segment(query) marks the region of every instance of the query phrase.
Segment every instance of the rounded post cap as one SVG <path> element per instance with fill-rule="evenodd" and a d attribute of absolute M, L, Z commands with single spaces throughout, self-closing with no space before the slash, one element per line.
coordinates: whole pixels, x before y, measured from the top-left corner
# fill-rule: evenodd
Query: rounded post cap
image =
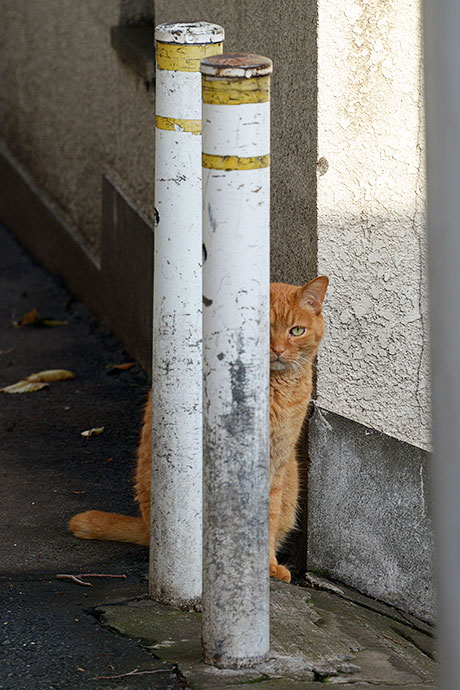
<path fill-rule="evenodd" d="M 264 76 L 272 73 L 273 66 L 270 58 L 250 53 L 226 53 L 207 57 L 201 59 L 200 70 L 203 75 L 224 78 L 248 78 Z"/>
<path fill-rule="evenodd" d="M 224 28 L 218 25 L 206 22 L 195 22 L 193 23 L 167 23 L 161 24 L 155 27 L 155 40 L 166 43 L 179 44 L 196 44 L 219 43 L 224 40 Z"/>

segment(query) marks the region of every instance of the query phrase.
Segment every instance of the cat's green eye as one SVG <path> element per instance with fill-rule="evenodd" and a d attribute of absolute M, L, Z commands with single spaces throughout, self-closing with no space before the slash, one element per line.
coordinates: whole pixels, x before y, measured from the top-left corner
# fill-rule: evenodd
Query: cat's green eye
<path fill-rule="evenodd" d="M 296 326 L 290 329 L 290 334 L 294 336 L 299 336 L 304 334 L 306 330 L 304 327 Z"/>

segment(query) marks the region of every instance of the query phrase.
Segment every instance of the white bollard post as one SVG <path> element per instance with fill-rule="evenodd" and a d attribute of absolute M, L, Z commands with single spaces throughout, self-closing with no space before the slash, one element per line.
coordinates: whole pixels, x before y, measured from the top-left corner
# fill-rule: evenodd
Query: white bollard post
<path fill-rule="evenodd" d="M 149 589 L 153 598 L 172 605 L 194 605 L 201 596 L 202 576 L 202 266 L 201 143 L 201 91 L 200 58 L 222 52 L 223 30 L 220 26 L 201 22 L 192 24 L 163 24 L 155 28 L 157 69 L 156 74 L 155 237 L 152 388 L 153 394 L 152 421 L 151 535 Z"/>
<path fill-rule="evenodd" d="M 272 62 L 257 55 L 231 54 L 202 59 L 203 88 L 203 236 L 205 259 L 203 270 L 204 444 L 203 559 L 203 645 L 205 662 L 222 667 L 244 667 L 263 660 L 269 649 L 269 561 L 268 538 L 269 474 L 269 85 Z"/>

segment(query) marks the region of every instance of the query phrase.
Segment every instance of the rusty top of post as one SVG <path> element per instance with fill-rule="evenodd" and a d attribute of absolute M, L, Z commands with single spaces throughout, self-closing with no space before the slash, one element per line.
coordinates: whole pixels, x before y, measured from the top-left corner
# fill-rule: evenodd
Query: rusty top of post
<path fill-rule="evenodd" d="M 224 40 L 224 28 L 218 25 L 206 22 L 195 22 L 193 23 L 169 23 L 161 24 L 155 27 L 155 40 L 166 43 L 179 44 L 198 44 L 219 43 Z"/>
<path fill-rule="evenodd" d="M 202 59 L 200 69 L 201 73 L 207 76 L 226 78 L 248 78 L 265 76 L 271 73 L 273 68 L 271 59 L 259 55 L 248 53 L 227 53 L 208 57 Z"/>

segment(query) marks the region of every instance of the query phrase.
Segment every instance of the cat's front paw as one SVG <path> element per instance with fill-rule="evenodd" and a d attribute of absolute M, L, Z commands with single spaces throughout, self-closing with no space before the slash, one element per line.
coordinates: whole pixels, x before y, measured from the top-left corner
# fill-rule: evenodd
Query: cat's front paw
<path fill-rule="evenodd" d="M 279 579 L 284 582 L 289 583 L 291 580 L 291 574 L 289 570 L 285 567 L 276 563 L 270 563 L 270 576 Z"/>

